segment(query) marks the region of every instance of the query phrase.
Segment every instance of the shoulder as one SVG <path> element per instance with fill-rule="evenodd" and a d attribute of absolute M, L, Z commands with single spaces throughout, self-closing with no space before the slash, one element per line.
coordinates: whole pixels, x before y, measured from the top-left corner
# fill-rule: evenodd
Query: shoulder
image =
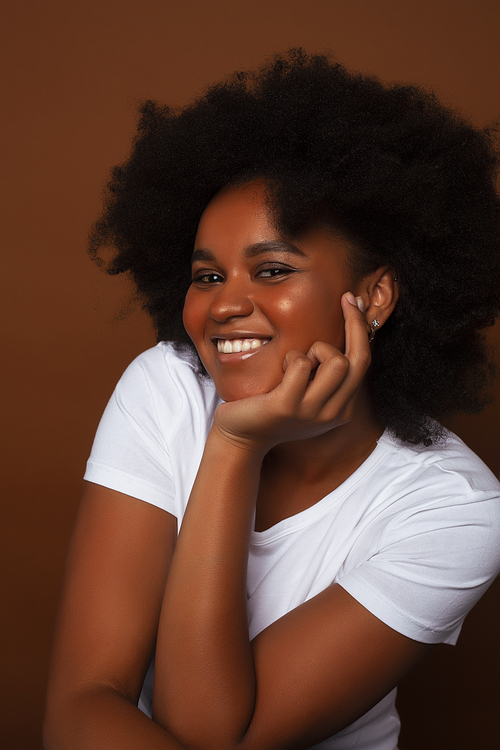
<path fill-rule="evenodd" d="M 213 383 L 199 374 L 196 359 L 188 352 L 178 352 L 169 344 L 163 343 L 139 355 L 128 367 L 120 379 L 101 419 L 94 441 L 85 476 L 90 481 L 159 506 L 180 518 L 199 464 L 214 412 L 219 402 Z"/>
<path fill-rule="evenodd" d="M 139 354 L 128 366 L 120 379 L 119 384 L 123 387 L 131 386 L 145 380 L 153 387 L 162 387 L 166 382 L 171 383 L 180 382 L 187 388 L 213 388 L 212 384 L 209 378 L 200 374 L 197 360 L 195 355 L 188 347 L 176 349 L 170 342 L 160 342 L 155 346 Z"/>
<path fill-rule="evenodd" d="M 161 411 L 162 415 L 173 417 L 183 411 L 183 408 L 212 412 L 217 401 L 217 395 L 212 380 L 201 373 L 197 359 L 193 352 L 187 348 L 177 350 L 169 342 L 161 342 L 154 347 L 140 354 L 127 368 L 118 383 L 114 395 L 117 400 L 128 405 L 134 405 L 156 411 Z"/>
<path fill-rule="evenodd" d="M 441 444 L 427 447 L 401 444 L 386 432 L 379 442 L 379 462 L 369 478 L 371 504 L 369 516 L 371 529 L 376 528 L 381 549 L 396 551 L 411 548 L 417 558 L 457 555 L 457 569 L 470 558 L 485 565 L 491 576 L 500 568 L 500 483 L 484 462 L 453 433 L 447 432 Z"/>
<path fill-rule="evenodd" d="M 400 442 L 387 431 L 380 438 L 374 452 L 345 485 L 363 499 L 355 504 L 355 513 L 362 515 L 362 523 L 368 528 L 376 528 L 380 538 L 386 541 L 393 533 L 404 536 L 425 523 L 431 528 L 437 523 L 454 527 L 461 523 L 479 528 L 486 525 L 487 530 L 481 529 L 480 534 L 496 535 L 500 548 L 500 483 L 484 462 L 453 433 L 445 432 L 442 443 L 429 446 L 415 446 Z"/>
<path fill-rule="evenodd" d="M 374 614 L 395 629 L 411 638 L 425 642 L 456 642 L 463 618 L 500 571 L 500 483 L 482 461 L 455 435 L 447 433 L 441 444 L 427 447 L 401 444 L 386 432 L 379 442 L 377 463 L 364 484 L 370 504 L 351 552 L 351 561 L 345 577 L 338 581 L 346 590 Z"/>
<path fill-rule="evenodd" d="M 500 569 L 500 482 L 479 457 L 451 432 L 447 432 L 441 444 L 427 447 L 402 445 L 389 436 L 384 435 L 388 458 L 384 465 L 384 480 L 388 495 L 392 495 L 392 502 L 387 499 L 385 509 L 384 545 L 403 545 L 409 540 L 422 553 L 436 555 L 440 550 L 448 556 L 457 555 L 457 568 L 474 560 L 473 568 L 480 563 L 493 577 Z"/>
<path fill-rule="evenodd" d="M 478 491 L 500 495 L 500 482 L 486 465 L 460 438 L 450 431 L 445 431 L 442 442 L 436 445 L 426 446 L 414 446 L 399 442 L 388 432 L 384 433 L 378 444 L 385 450 L 385 457 L 380 470 L 391 480 L 398 477 L 401 484 L 413 485 L 425 492 L 432 488 L 434 496 L 467 495 Z"/>

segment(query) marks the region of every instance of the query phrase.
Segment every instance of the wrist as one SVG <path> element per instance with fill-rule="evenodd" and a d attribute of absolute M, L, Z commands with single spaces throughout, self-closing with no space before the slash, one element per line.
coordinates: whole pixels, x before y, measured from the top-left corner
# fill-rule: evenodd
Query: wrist
<path fill-rule="evenodd" d="M 233 460 L 240 462 L 254 464 L 260 466 L 264 458 L 271 446 L 266 446 L 261 443 L 244 436 L 229 433 L 214 422 L 207 438 L 206 448 L 220 454 L 221 460 Z"/>

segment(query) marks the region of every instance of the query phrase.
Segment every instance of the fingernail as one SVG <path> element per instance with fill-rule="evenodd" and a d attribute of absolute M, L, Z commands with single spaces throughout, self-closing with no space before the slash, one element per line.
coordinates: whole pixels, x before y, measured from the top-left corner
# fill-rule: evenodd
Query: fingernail
<path fill-rule="evenodd" d="M 354 306 L 358 306 L 357 302 L 354 296 L 351 292 L 347 292 L 346 295 L 348 302 Z"/>
<path fill-rule="evenodd" d="M 355 301 L 357 306 L 362 313 L 364 313 L 366 308 L 365 307 L 365 303 L 362 297 L 360 296 L 359 296 L 355 298 Z"/>

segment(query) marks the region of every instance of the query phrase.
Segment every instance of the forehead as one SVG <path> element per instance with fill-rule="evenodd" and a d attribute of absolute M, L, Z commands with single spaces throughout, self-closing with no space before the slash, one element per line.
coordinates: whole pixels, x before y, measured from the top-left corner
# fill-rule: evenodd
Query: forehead
<path fill-rule="evenodd" d="M 262 179 L 240 185 L 227 187 L 220 190 L 210 202 L 203 213 L 199 223 L 192 260 L 212 260 L 222 251 L 243 253 L 246 258 L 259 256 L 266 252 L 285 252 L 311 259 L 313 256 L 320 260 L 332 260 L 347 267 L 352 249 L 352 244 L 340 233 L 323 225 L 309 229 L 296 238 L 285 237 L 276 226 L 269 208 L 267 186 Z"/>
<path fill-rule="evenodd" d="M 245 230 L 253 233 L 277 237 L 279 234 L 272 222 L 267 202 L 266 187 L 263 181 L 255 181 L 241 186 L 229 186 L 219 191 L 206 207 L 202 215 L 198 226 L 197 237 L 209 233 L 245 232 Z"/>

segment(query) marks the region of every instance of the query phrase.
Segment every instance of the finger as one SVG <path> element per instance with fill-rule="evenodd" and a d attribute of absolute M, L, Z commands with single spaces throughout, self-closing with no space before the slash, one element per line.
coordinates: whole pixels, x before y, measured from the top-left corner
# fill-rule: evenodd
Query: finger
<path fill-rule="evenodd" d="M 307 355 L 297 350 L 291 350 L 286 355 L 283 363 L 284 377 L 278 389 L 294 401 L 297 402 L 301 400 L 307 388 L 310 379 L 312 368 L 312 361 Z"/>
<path fill-rule="evenodd" d="M 345 354 L 356 375 L 360 372 L 364 375 L 371 361 L 371 354 L 364 315 L 351 292 L 344 294 L 341 300 L 342 309 L 345 321 L 346 340 L 345 349 Z"/>
<path fill-rule="evenodd" d="M 318 341 L 313 344 L 308 353 L 308 357 L 315 360 L 319 363 L 316 369 L 313 380 L 309 383 L 307 391 L 307 402 L 315 402 L 320 406 L 324 405 L 339 389 L 343 384 L 349 372 L 349 361 L 337 348 L 325 342 Z M 345 397 L 350 395 L 346 392 Z"/>
<path fill-rule="evenodd" d="M 325 416 L 331 412 L 340 416 L 344 415 L 346 422 L 351 418 L 357 394 L 371 361 L 371 356 L 364 315 L 353 295 L 349 292 L 343 295 L 341 302 L 345 321 L 346 340 L 345 353 L 342 366 L 346 367 L 345 376 L 325 402 L 324 412 Z M 315 378 L 319 385 L 325 373 L 332 368 L 331 364 L 326 368 L 327 360 L 324 364 L 320 365 Z M 341 363 L 336 362 L 337 371 Z"/>
<path fill-rule="evenodd" d="M 304 358 L 308 360 L 310 365 L 310 370 L 312 370 L 318 366 L 319 362 L 309 351 L 305 354 L 299 350 L 290 350 L 286 355 L 283 362 L 282 368 L 285 373 L 289 367 L 293 366 L 296 362 L 301 363 L 304 368 L 306 367 L 306 363 L 302 361 Z"/>
<path fill-rule="evenodd" d="M 341 301 L 345 324 L 345 354 L 341 353 L 334 347 L 322 342 L 315 342 L 309 351 L 307 355 L 319 362 L 314 378 L 309 387 L 308 398 L 322 404 L 330 403 L 330 408 L 334 410 L 343 402 L 346 406 L 360 387 L 371 360 L 371 356 L 364 315 L 351 292 L 344 294 Z"/>

